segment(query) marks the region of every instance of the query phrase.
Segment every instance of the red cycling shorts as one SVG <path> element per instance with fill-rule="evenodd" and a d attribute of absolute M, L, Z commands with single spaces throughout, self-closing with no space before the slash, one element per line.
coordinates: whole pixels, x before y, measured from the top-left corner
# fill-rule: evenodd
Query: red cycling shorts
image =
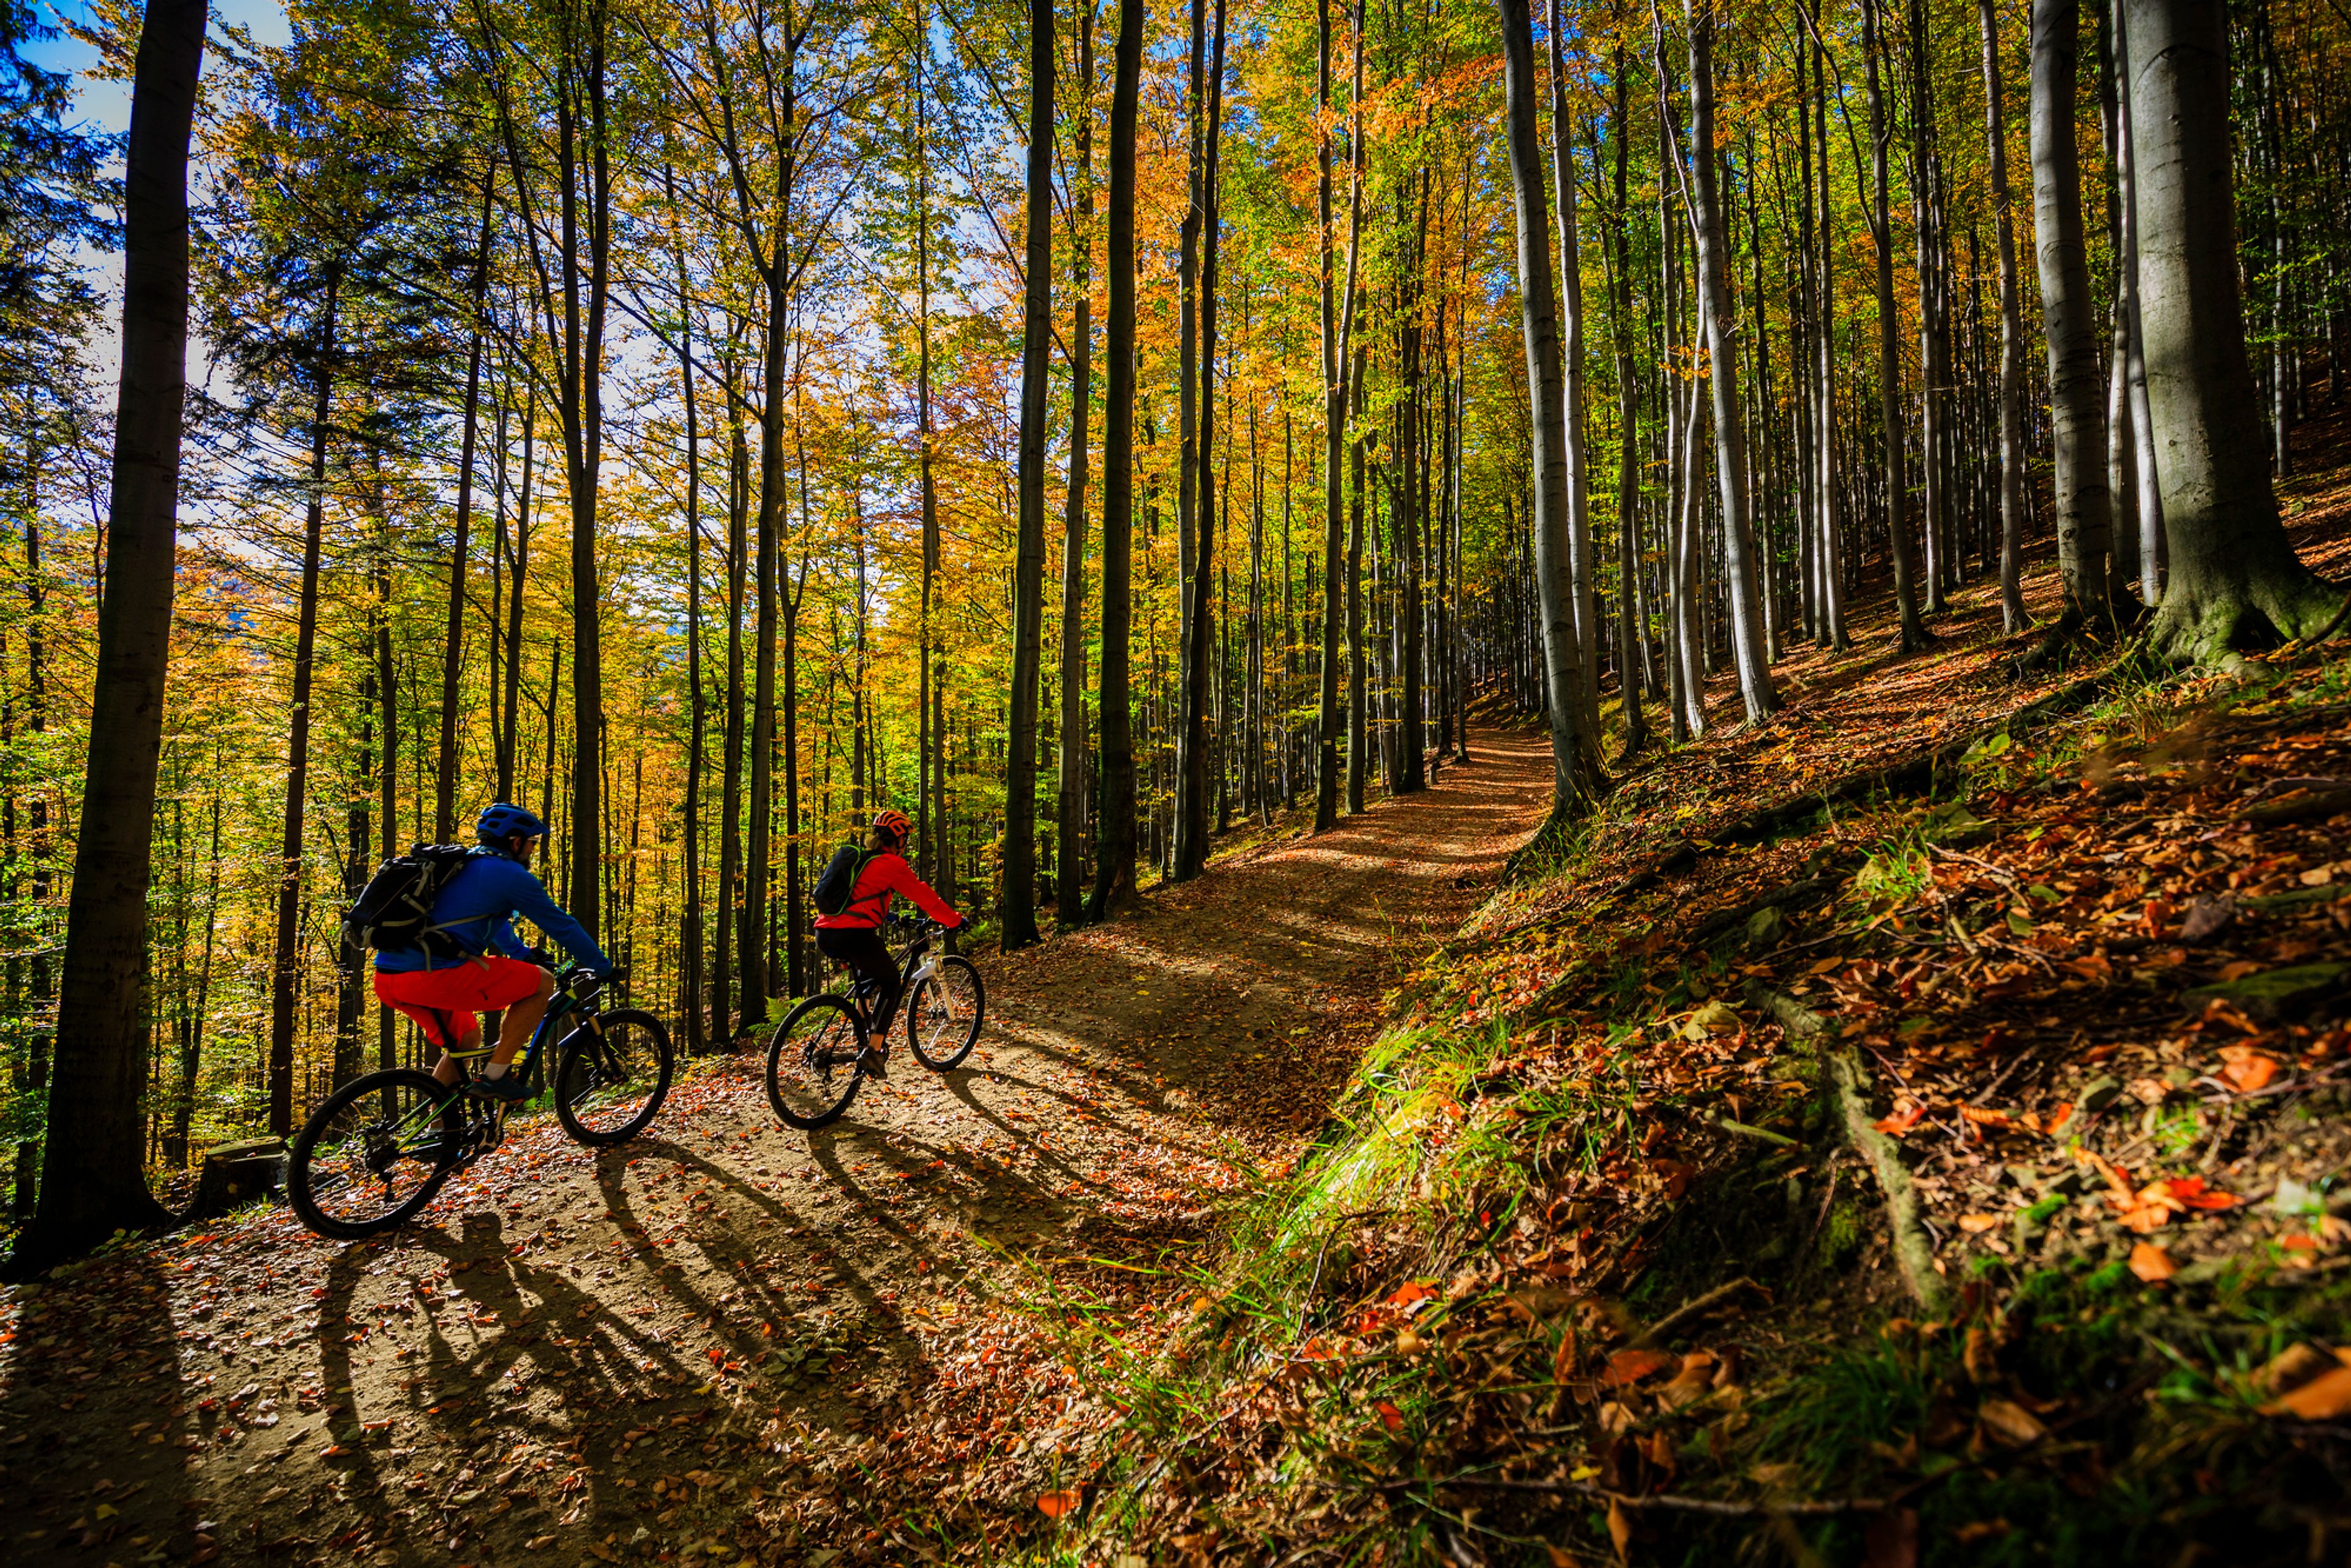
<path fill-rule="evenodd" d="M 536 994 L 546 971 L 529 963 L 493 953 L 444 968 L 402 972 L 376 971 L 373 987 L 378 998 L 422 1025 L 428 1040 L 445 1050 L 473 1032 L 479 1010 L 506 1009 Z"/>

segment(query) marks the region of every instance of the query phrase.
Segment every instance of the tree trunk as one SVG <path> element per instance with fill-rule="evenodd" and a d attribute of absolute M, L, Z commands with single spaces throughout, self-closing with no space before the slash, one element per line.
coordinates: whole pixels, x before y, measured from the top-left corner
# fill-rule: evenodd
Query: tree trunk
<path fill-rule="evenodd" d="M 1035 831 L 1038 727 L 1041 677 L 1041 625 L 1051 293 L 1050 230 L 1056 20 L 1052 0 L 1029 0 L 1031 85 L 1026 248 L 1012 685 L 1000 912 L 1002 944 L 1008 952 L 1040 941 L 1035 915 L 1036 873 Z"/>
<path fill-rule="evenodd" d="M 687 624 L 688 747 L 684 790 L 681 848 L 684 902 L 679 952 L 679 983 L 684 1048 L 688 1055 L 699 1055 L 705 1048 L 703 944 L 705 939 L 702 871 L 703 787 L 707 722 L 703 662 L 704 629 L 700 579 L 703 549 L 700 528 L 700 434 L 692 353 L 692 326 L 684 258 L 682 247 L 674 256 L 681 306 L 679 371 L 684 424 L 685 556 Z"/>
<path fill-rule="evenodd" d="M 1759 612 L 1745 423 L 1739 398 L 1737 348 L 1733 340 L 1727 239 L 1717 181 L 1714 127 L 1712 44 L 1714 23 L 1712 8 L 1700 11 L 1700 0 L 1688 0 L 1693 131 L 1692 167 L 1700 312 L 1711 363 L 1710 382 L 1725 570 L 1732 645 L 1748 724 L 1760 724 L 1777 709 Z"/>
<path fill-rule="evenodd" d="M 443 843 L 454 841 L 458 709 L 463 655 L 470 519 L 477 431 L 483 344 L 482 317 L 486 287 L 496 162 L 486 172 L 473 301 L 475 322 L 471 336 L 458 472 L 458 488 L 444 651 L 435 783 L 434 839 Z"/>
<path fill-rule="evenodd" d="M 1888 534 L 1902 652 L 1922 649 L 1930 639 L 1920 619 L 1917 573 L 1907 519 L 1907 480 L 1900 406 L 1901 364 L 1895 299 L 1888 167 L 1889 126 L 1879 79 L 1881 0 L 1864 0 L 1867 95 L 1871 125 L 1874 183 L 1871 224 L 1876 263 L 1876 297 L 1880 353 L 1879 389 Z"/>
<path fill-rule="evenodd" d="M 1642 695 L 1647 642 L 1646 618 L 1638 614 L 1637 580 L 1641 568 L 1637 538 L 1639 508 L 1638 383 L 1633 353 L 1632 287 L 1627 187 L 1629 148 L 1626 76 L 1621 46 L 1613 70 L 1615 89 L 1614 201 L 1608 231 L 1614 243 L 1613 322 L 1618 387 L 1619 466 L 1616 499 L 1619 581 L 1619 688 L 1625 726 L 1624 758 L 1629 760 L 1644 750 L 1649 736 Z"/>
<path fill-rule="evenodd" d="M 2271 637 L 2307 635 L 2334 618 L 2341 598 L 2300 562 L 2283 528 L 2266 464 L 2260 405 L 2246 350 L 2230 154 L 2226 18 L 2221 0 L 2126 0 L 2139 221 L 2139 277 L 2148 385 L 2171 569 L 2150 633 L 2156 646 L 2178 658 L 2217 662 Z"/>
<path fill-rule="evenodd" d="M 140 1102 L 145 1051 L 142 985 L 152 836 L 172 613 L 189 286 L 188 143 L 206 27 L 206 7 L 194 0 L 149 0 L 135 60 L 124 188 L 125 261 L 121 352 L 107 544 L 107 583 L 99 618 L 88 759 L 68 917 L 57 1037 L 70 1048 L 58 1053 L 50 1096 L 37 1210 L 16 1239 L 5 1272 L 25 1279 L 125 1228 L 142 1228 L 165 1218 L 146 1185 Z"/>
<path fill-rule="evenodd" d="M 2103 630 L 2112 625 L 2105 578 L 2111 498 L 2107 484 L 2104 362 L 2086 262 L 2074 112 L 2078 41 L 2078 0 L 2034 0 L 2032 17 L 2032 141 L 2035 197 L 2035 231 L 2047 347 L 2054 447 L 2053 480 L 2060 570 L 2064 587 L 2067 618 Z"/>
<path fill-rule="evenodd" d="M 272 979 L 271 1027 L 267 1080 L 270 1131 L 281 1138 L 293 1133 L 293 1072 L 298 982 L 301 967 L 299 918 L 323 517 L 331 375 L 336 345 L 339 269 L 329 268 L 314 372 L 310 462 L 293 667 L 286 784 L 283 800 Z"/>
<path fill-rule="evenodd" d="M 737 916 L 738 1028 L 751 1028 L 765 1019 L 770 988 L 768 961 L 773 852 L 778 612 L 780 536 L 789 493 L 783 443 L 791 322 L 781 240 L 769 273 L 762 374 L 759 478 L 753 576 L 756 599 L 752 704 L 749 723 L 747 769 L 749 778 L 742 905 Z"/>
<path fill-rule="evenodd" d="M 2023 424 L 2024 375 L 2024 334 L 2021 318 L 2012 214 L 2008 177 L 2004 104 L 1997 20 L 1992 0 L 1978 0 L 1985 89 L 1990 194 L 1994 213 L 2000 270 L 2001 363 L 1999 392 L 1999 486 L 2001 536 L 2000 574 L 2003 632 L 2013 636 L 2031 624 L 2021 591 L 2022 539 L 2030 517 L 2025 488 L 2025 466 L 2028 457 Z"/>
<path fill-rule="evenodd" d="M 1579 718 L 1579 734 L 1593 741 L 1598 736 L 1596 567 L 1593 553 L 1584 409 L 1584 317 L 1571 120 L 1567 100 L 1563 38 L 1566 29 L 1560 0 L 1551 0 L 1547 37 L 1550 67 L 1553 188 L 1560 240 L 1559 331 L 1564 383 L 1567 505 L 1567 544 L 1580 665 L 1592 676 L 1582 686 L 1585 709 Z"/>
<path fill-rule="evenodd" d="M 517 494 L 515 543 L 510 566 L 510 595 L 507 610 L 506 660 L 503 716 L 498 725 L 498 800 L 512 802 L 517 787 L 522 635 L 524 621 L 523 591 L 527 573 L 530 536 L 530 507 L 534 476 L 537 396 L 535 387 L 528 396 L 524 421 L 522 474 Z"/>
<path fill-rule="evenodd" d="M 1061 589 L 1060 747 L 1056 807 L 1056 921 L 1063 930 L 1080 925 L 1083 862 L 1080 852 L 1085 827 L 1085 766 L 1087 732 L 1083 699 L 1085 639 L 1083 623 L 1088 446 L 1092 360 L 1092 244 L 1094 204 L 1091 170 L 1095 0 L 1082 0 L 1079 19 L 1079 81 L 1074 108 L 1077 149 L 1074 302 L 1071 354 L 1071 434 L 1063 536 Z"/>
<path fill-rule="evenodd" d="M 718 905 L 716 913 L 712 972 L 711 1039 L 723 1046 L 735 1039 L 734 952 L 740 936 L 737 901 L 740 896 L 743 863 L 742 826 L 743 768 L 747 727 L 743 638 L 745 601 L 749 563 L 749 457 L 732 363 L 726 380 L 729 404 L 728 495 L 727 498 L 726 715 L 722 740 Z"/>
<path fill-rule="evenodd" d="M 1332 172 L 1332 38 L 1329 0 L 1318 0 L 1318 103 L 1322 130 L 1318 138 L 1318 207 L 1320 237 L 1320 313 L 1323 407 L 1325 517 L 1317 759 L 1316 832 L 1327 831 L 1337 824 L 1340 798 L 1338 741 L 1342 722 L 1338 682 L 1343 621 L 1343 471 L 1350 354 L 1361 224 L 1361 174 L 1352 181 L 1344 297 L 1336 296 L 1337 270 L 1332 248 L 1334 218 Z M 1351 166 L 1361 141 L 1361 126 L 1350 129 Z M 1360 73 L 1362 50 L 1355 50 Z"/>
<path fill-rule="evenodd" d="M 1087 920 L 1098 922 L 1132 907 L 1136 901 L 1135 781 L 1130 688 L 1133 432 L 1135 382 L 1135 183 L 1136 131 L 1144 30 L 1144 0 L 1122 0 L 1115 48 L 1110 130 L 1103 478 L 1102 616 L 1099 703 L 1101 746 L 1095 879 L 1088 901 Z"/>
<path fill-rule="evenodd" d="M 2158 473 L 2145 360 L 2143 304 L 2140 294 L 2136 139 L 2131 121 L 2127 13 L 2121 0 L 2108 0 L 2113 8 L 2116 85 L 2119 99 L 2117 178 L 2123 194 L 2118 205 L 2122 242 L 2118 267 L 2124 281 L 2126 319 L 2125 402 L 2132 446 L 2133 512 L 2137 528 L 2137 563 L 2141 602 L 2151 608 L 2160 603 L 2164 535 Z"/>
<path fill-rule="evenodd" d="M 1549 225 L 1536 109 L 1538 99 L 1528 0 L 1497 0 L 1503 37 L 1508 139 L 1517 223 L 1517 264 L 1522 307 L 1522 329 L 1531 400 L 1535 579 L 1542 626 L 1542 659 L 1554 769 L 1553 807 L 1547 835 L 1585 800 L 1591 783 L 1584 768 L 1587 742 L 1577 723 L 1583 709 L 1583 680 L 1569 574 L 1564 390 L 1549 256 Z"/>

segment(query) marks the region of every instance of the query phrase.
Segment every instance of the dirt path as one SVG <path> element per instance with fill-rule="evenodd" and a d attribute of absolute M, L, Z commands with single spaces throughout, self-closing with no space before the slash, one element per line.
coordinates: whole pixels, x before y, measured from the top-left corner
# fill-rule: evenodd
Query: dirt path
<path fill-rule="evenodd" d="M 984 964 L 990 1027 L 967 1069 L 937 1079 L 898 1052 L 895 1080 L 868 1086 L 846 1121 L 810 1138 L 775 1124 L 747 1057 L 693 1074 L 645 1138 L 598 1155 L 534 1125 L 445 1190 L 422 1226 L 349 1248 L 317 1241 L 278 1210 L 96 1260 L 0 1305 L 0 1561 L 32 1563 L 406 1563 L 904 1560 L 927 1528 L 951 1556 L 1036 1521 L 1039 1490 L 1061 1487 L 1108 1414 L 1047 1360 L 1033 1321 L 996 1303 L 1039 1281 L 1100 1271 L 1086 1257 L 1150 1263 L 1200 1239 L 1219 1204 L 1295 1149 L 1368 1036 L 1384 980 L 1460 921 L 1541 815 L 1550 776 L 1540 736 L 1480 733 L 1474 767 L 1447 769 L 1427 795 L 1380 805 L 1332 834 L 1235 852 L 1200 883 L 1153 894 L 1142 917 Z"/>

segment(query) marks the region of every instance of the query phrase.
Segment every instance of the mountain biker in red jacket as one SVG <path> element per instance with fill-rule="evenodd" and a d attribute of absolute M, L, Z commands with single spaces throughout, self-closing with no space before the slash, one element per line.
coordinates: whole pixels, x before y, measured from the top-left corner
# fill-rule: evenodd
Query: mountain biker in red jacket
<path fill-rule="evenodd" d="M 887 1040 L 902 982 L 898 968 L 879 932 L 893 894 L 904 894 L 940 925 L 954 930 L 963 925 L 962 917 L 914 873 L 901 850 L 912 824 L 903 812 L 884 809 L 873 818 L 866 842 L 869 853 L 841 911 L 815 918 L 818 950 L 876 988 L 870 1016 L 874 1075 L 886 1078 Z"/>

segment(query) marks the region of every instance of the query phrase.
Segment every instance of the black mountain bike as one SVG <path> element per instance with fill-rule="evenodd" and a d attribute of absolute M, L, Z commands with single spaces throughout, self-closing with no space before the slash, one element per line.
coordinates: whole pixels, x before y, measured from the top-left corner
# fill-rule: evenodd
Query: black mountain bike
<path fill-rule="evenodd" d="M 422 1211 L 455 1171 L 494 1150 L 502 1140 L 508 1106 L 468 1093 L 468 1083 L 444 1084 L 424 1070 L 393 1069 L 360 1077 L 328 1097 L 291 1141 L 286 1186 L 294 1211 L 311 1230 L 331 1239 L 356 1239 L 392 1228 Z M 601 1011 L 597 999 L 606 981 L 568 963 L 557 969 L 557 991 L 526 1051 L 508 1069 L 537 1084 L 542 1055 L 554 1051 L 553 1105 L 564 1131 L 582 1145 L 603 1146 L 629 1141 L 653 1120 L 671 1083 L 674 1062 L 668 1030 L 655 1017 L 638 1009 Z M 455 1055 L 467 1071 L 490 1053 L 486 1045 Z"/>
<path fill-rule="evenodd" d="M 767 1086 L 773 1109 L 788 1126 L 809 1131 L 831 1124 L 847 1110 L 870 1070 L 872 1058 L 872 986 L 860 979 L 847 994 L 815 995 L 801 1001 L 787 1016 L 771 1039 L 767 1058 Z M 911 940 L 898 955 L 907 1039 L 916 1061 L 942 1074 L 960 1065 L 975 1045 L 984 1021 L 985 994 L 979 973 L 968 958 L 946 951 L 924 960 L 944 927 L 926 920 L 915 925 Z"/>

